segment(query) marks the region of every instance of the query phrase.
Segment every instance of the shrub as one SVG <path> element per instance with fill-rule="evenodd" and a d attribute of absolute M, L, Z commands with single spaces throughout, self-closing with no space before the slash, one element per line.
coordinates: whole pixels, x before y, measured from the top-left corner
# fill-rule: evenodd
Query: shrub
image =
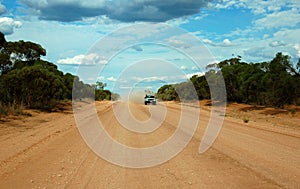
<path fill-rule="evenodd" d="M 244 123 L 248 123 L 250 121 L 249 118 L 245 117 L 246 118 L 243 118 Z"/>

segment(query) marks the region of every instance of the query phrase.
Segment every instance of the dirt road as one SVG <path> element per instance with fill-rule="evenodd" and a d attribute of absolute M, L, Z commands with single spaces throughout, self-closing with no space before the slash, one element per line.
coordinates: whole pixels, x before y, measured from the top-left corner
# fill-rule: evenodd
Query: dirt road
<path fill-rule="evenodd" d="M 73 114 L 71 110 L 60 113 L 46 113 L 31 111 L 32 117 L 14 117 L 14 119 L 0 121 L 0 188 L 128 188 L 273 188 L 299 188 L 300 184 L 300 119 L 298 115 L 288 117 L 289 122 L 285 126 L 276 115 L 271 117 L 261 115 L 261 117 L 251 118 L 249 123 L 245 123 L 235 115 L 233 110 L 229 109 L 222 129 L 217 139 L 211 148 L 203 154 L 198 153 L 200 143 L 210 117 L 210 107 L 201 108 L 198 127 L 190 142 L 177 156 L 162 164 L 154 167 L 139 169 L 127 168 L 112 164 L 97 156 L 87 145 L 81 136 Z M 166 115 L 160 127 L 147 134 L 132 132 L 121 126 L 114 113 L 113 106 L 118 107 L 124 105 L 121 101 L 113 105 L 109 102 L 96 102 L 97 113 L 107 133 L 115 140 L 125 145 L 136 148 L 150 147 L 161 144 L 174 134 L 179 123 L 182 109 L 180 105 L 173 103 L 153 107 L 130 103 L 131 115 L 136 119 L 143 122 L 149 119 L 151 115 L 149 108 L 165 108 Z M 189 107 L 188 111 L 192 114 L 197 110 L 193 107 Z M 91 118 L 87 115 L 83 119 L 88 124 Z M 82 108 L 86 105 L 82 102 L 82 105 L 76 108 Z"/>

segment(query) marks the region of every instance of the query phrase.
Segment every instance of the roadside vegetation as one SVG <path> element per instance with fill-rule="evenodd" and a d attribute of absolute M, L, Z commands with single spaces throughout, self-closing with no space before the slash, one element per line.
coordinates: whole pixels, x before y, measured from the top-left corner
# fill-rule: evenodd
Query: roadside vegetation
<path fill-rule="evenodd" d="M 45 110 L 50 111 L 59 103 L 65 100 L 71 100 L 73 95 L 78 99 L 88 97 L 95 97 L 96 100 L 112 100 L 111 96 L 118 98 L 118 94 L 112 94 L 109 90 L 104 90 L 104 86 L 100 87 L 100 83 L 97 85 L 91 85 L 83 83 L 78 77 L 68 73 L 64 73 L 58 69 L 56 65 L 50 62 L 41 59 L 41 57 L 46 55 L 46 50 L 41 45 L 31 42 L 21 40 L 16 42 L 7 42 L 4 35 L 0 32 L 0 111 L 0 115 L 17 114 L 21 114 L 22 110 L 26 108 Z M 75 94 L 72 94 L 73 84 L 78 89 Z"/>
<path fill-rule="evenodd" d="M 176 84 L 162 86 L 157 92 L 157 97 L 162 100 L 171 101 L 179 100 L 176 90 L 187 95 L 180 98 L 180 100 L 189 100 L 189 91 L 184 91 L 186 85 L 189 83 L 193 84 L 197 93 L 199 100 L 211 98 L 210 89 L 207 80 L 218 82 L 221 76 L 223 76 L 225 83 L 228 102 L 233 102 L 276 107 L 282 108 L 284 105 L 289 104 L 300 105 L 300 60 L 295 64 L 292 63 L 290 57 L 279 52 L 270 62 L 252 63 L 243 62 L 240 56 L 225 60 L 218 63 L 208 65 L 207 68 L 208 71 L 202 76 L 195 75 L 191 77 L 189 81 Z"/>

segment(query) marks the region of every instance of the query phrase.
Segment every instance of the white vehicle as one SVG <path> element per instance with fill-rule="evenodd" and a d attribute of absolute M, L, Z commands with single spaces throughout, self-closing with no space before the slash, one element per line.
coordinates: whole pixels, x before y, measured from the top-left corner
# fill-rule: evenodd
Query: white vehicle
<path fill-rule="evenodd" d="M 148 103 L 154 105 L 156 105 L 156 100 L 155 96 L 151 95 L 146 95 L 144 98 L 144 104 L 147 105 Z"/>

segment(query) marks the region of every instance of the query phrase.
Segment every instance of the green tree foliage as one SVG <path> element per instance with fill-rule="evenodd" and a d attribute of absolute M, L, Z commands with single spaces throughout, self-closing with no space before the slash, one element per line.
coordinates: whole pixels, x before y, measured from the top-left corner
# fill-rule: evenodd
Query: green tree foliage
<path fill-rule="evenodd" d="M 41 57 L 46 55 L 46 50 L 40 45 L 35 43 L 22 41 L 14 42 L 7 42 L 3 34 L 0 31 L 0 103 L 1 107 L 6 106 L 24 106 L 28 108 L 33 108 L 50 110 L 52 108 L 61 100 L 68 99 L 94 98 L 95 94 L 102 100 L 105 99 L 110 100 L 112 97 L 116 98 L 120 97 L 116 94 L 112 94 L 109 90 L 103 90 L 106 84 L 99 82 L 97 85 L 99 89 L 102 89 L 100 93 L 96 91 L 94 86 L 83 83 L 78 77 L 69 73 L 65 74 L 59 70 L 55 64 L 42 60 Z"/>
<path fill-rule="evenodd" d="M 40 57 L 46 55 L 46 51 L 41 45 L 31 42 L 26 42 L 21 40 L 16 42 L 6 42 L 4 35 L 1 32 L 0 37 L 0 75 L 8 72 L 11 70 L 16 69 L 20 69 L 25 66 L 29 66 L 34 65 L 35 61 L 40 60 Z"/>
<path fill-rule="evenodd" d="M 96 90 L 95 93 L 95 100 L 111 100 L 111 97 L 112 93 L 108 90 Z"/>
<path fill-rule="evenodd" d="M 79 77 L 75 76 L 74 78 L 73 85 L 72 95 L 72 99 L 76 100 L 81 99 L 79 100 L 86 99 L 93 99 L 95 94 L 95 86 L 87 84 L 81 81 Z"/>
<path fill-rule="evenodd" d="M 110 100 L 115 101 L 120 99 L 120 95 L 115 93 L 112 93 L 111 91 L 103 89 L 107 86 L 107 84 L 99 81 L 97 81 L 95 87 L 94 86 L 95 90 L 95 100 Z"/>
<path fill-rule="evenodd" d="M 116 101 L 122 98 L 121 97 L 120 95 L 116 93 L 112 93 L 111 95 L 111 99 L 112 101 Z"/>
<path fill-rule="evenodd" d="M 11 54 L 11 59 L 12 57 L 13 61 L 18 61 L 27 62 L 33 64 L 35 60 L 39 60 L 41 56 L 45 56 L 46 55 L 46 51 L 41 45 L 31 42 L 26 42 L 22 40 L 15 42 L 7 42 L 5 46 L 5 47 L 7 50 L 7 52 Z"/>
<path fill-rule="evenodd" d="M 291 64 L 289 56 L 278 53 L 274 59 L 267 65 L 267 70 L 261 79 L 263 85 L 265 89 L 263 92 L 264 100 L 266 104 L 270 104 L 274 106 L 281 107 L 285 104 L 289 104 L 293 102 L 298 95 L 295 92 L 299 86 L 296 80 L 297 78 L 295 74 L 295 70 Z"/>
<path fill-rule="evenodd" d="M 96 89 L 99 90 L 104 90 L 104 89 L 107 85 L 108 84 L 98 81 L 96 83 Z"/>
<path fill-rule="evenodd" d="M 0 48 L 1 48 L 5 45 L 6 41 L 4 34 L 0 32 Z"/>
<path fill-rule="evenodd" d="M 204 75 L 202 76 L 195 75 L 190 78 L 190 79 L 194 86 L 198 96 L 199 100 L 208 99 L 210 98 L 209 86 L 205 76 Z M 207 74 L 209 74 L 208 72 Z"/>
<path fill-rule="evenodd" d="M 300 104 L 300 58 L 297 64 L 292 64 L 289 56 L 278 53 L 270 62 L 254 63 L 250 63 L 242 62 L 240 56 L 222 61 L 219 63 L 211 64 L 207 66 L 208 71 L 202 76 L 198 76 L 196 75 L 190 78 L 190 80 L 196 89 L 199 100 L 213 98 L 210 93 L 213 86 L 215 91 L 218 91 L 219 84 L 223 76 L 225 83 L 227 95 L 227 100 L 233 102 L 238 102 L 273 106 L 278 107 L 282 107 L 286 104 Z M 175 90 L 179 89 L 188 95 L 189 92 L 183 86 L 187 83 L 183 81 L 183 83 L 171 85 L 163 85 L 158 91 L 158 97 L 163 100 L 173 100 L 177 99 Z M 222 99 L 218 94 L 214 94 L 216 99 Z M 188 100 L 188 98 L 184 96 L 183 100 Z"/>
<path fill-rule="evenodd" d="M 50 109 L 53 104 L 53 100 L 60 100 L 64 99 L 66 95 L 65 92 L 68 90 L 64 84 L 64 78 L 60 75 L 58 71 L 54 72 L 50 69 L 46 67 L 40 62 L 36 62 L 33 66 L 27 66 L 20 69 L 15 69 L 1 76 L 1 89 L 2 89 L 0 94 L 2 103 L 7 104 L 17 103 L 19 105 L 23 104 L 30 108 L 35 108 Z"/>
<path fill-rule="evenodd" d="M 166 85 L 162 86 L 159 90 L 158 88 L 157 97 L 157 98 L 164 101 L 169 101 L 178 100 L 179 98 L 174 85 Z"/>

